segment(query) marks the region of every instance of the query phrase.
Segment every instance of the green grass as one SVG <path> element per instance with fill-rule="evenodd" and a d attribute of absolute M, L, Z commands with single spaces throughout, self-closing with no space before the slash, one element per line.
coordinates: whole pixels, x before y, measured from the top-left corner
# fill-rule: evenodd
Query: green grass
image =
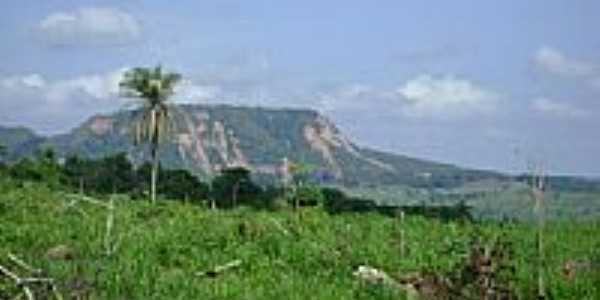
<path fill-rule="evenodd" d="M 35 267 L 41 268 L 60 283 L 62 293 L 74 292 L 76 284 L 89 286 L 90 299 L 402 299 L 402 295 L 383 287 L 365 285 L 354 278 L 352 273 L 358 265 L 370 265 L 398 277 L 417 271 L 427 270 L 440 273 L 453 272 L 467 253 L 471 237 L 478 236 L 488 241 L 501 234 L 513 247 L 513 261 L 517 269 L 513 286 L 526 300 L 535 286 L 535 228 L 529 225 L 500 225 L 492 222 L 480 224 L 443 223 L 418 217 L 407 217 L 404 224 L 407 252 L 400 256 L 400 224 L 398 220 L 374 214 L 349 214 L 330 216 L 319 208 L 305 209 L 299 215 L 291 211 L 270 212 L 241 209 L 229 211 L 211 211 L 195 205 L 165 201 L 153 206 L 142 201 L 117 200 L 112 242 L 119 245 L 112 256 L 105 256 L 104 242 L 107 210 L 88 203 L 79 203 L 76 210 L 64 208 L 68 201 L 64 193 L 51 190 L 43 185 L 27 185 L 21 188 L 0 183 L 0 264 L 8 265 L 7 253 L 14 253 Z M 600 299 L 600 273 L 581 273 L 572 281 L 567 281 L 561 274 L 561 268 L 566 260 L 600 260 L 600 223 L 590 221 L 578 223 L 548 223 L 546 231 L 546 279 L 550 294 L 556 299 Z M 240 268 L 228 271 L 215 278 L 199 277 L 194 274 L 237 259 L 244 261 Z M 58 245 L 66 245 L 75 251 L 75 258 L 70 260 L 53 260 L 46 257 L 47 250 Z M 12 290 L 8 280 L 0 278 L 0 300 Z"/>

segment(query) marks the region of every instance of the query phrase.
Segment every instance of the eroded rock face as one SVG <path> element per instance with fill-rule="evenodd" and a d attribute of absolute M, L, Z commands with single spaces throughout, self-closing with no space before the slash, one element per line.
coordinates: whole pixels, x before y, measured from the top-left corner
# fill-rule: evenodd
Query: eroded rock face
<path fill-rule="evenodd" d="M 209 175 L 226 167 L 241 166 L 248 168 L 252 170 L 252 168 L 243 152 L 239 146 L 239 140 L 235 137 L 235 133 L 232 129 L 227 130 L 223 122 L 217 120 L 212 122 L 209 113 L 205 112 L 197 112 L 190 117 L 186 117 L 184 121 L 186 125 L 182 132 L 177 135 L 178 152 L 182 158 L 191 160 Z M 217 154 L 217 158 L 208 156 L 211 152 Z"/>
<path fill-rule="evenodd" d="M 264 149 L 266 156 L 256 151 L 261 145 L 252 146 L 253 155 L 261 155 L 259 159 L 249 157 L 242 147 L 242 143 L 236 130 L 248 130 L 244 128 L 234 127 L 237 122 L 230 122 L 219 115 L 212 115 L 211 110 L 193 110 L 195 111 L 184 112 L 177 121 L 179 127 L 174 130 L 172 138 L 175 144 L 179 157 L 196 170 L 210 176 L 218 172 L 224 168 L 241 166 L 258 173 L 282 176 L 281 167 L 283 157 L 271 157 L 269 153 L 274 148 Z M 343 167 L 339 155 L 349 156 L 383 169 L 393 170 L 392 166 L 371 157 L 367 156 L 346 137 L 328 120 L 321 116 L 316 116 L 313 120 L 302 124 L 302 137 L 316 154 L 317 152 L 324 162 L 328 172 L 337 180 L 344 178 Z M 95 132 L 105 132 L 111 129 L 111 122 L 96 119 Z M 277 147 L 285 147 L 286 141 L 281 141 Z M 292 148 L 290 155 L 294 155 Z M 274 147 L 271 142 L 270 147 Z M 251 163 L 255 159 L 255 164 Z"/>
<path fill-rule="evenodd" d="M 196 114 L 193 119 L 191 118 L 184 118 L 185 127 L 182 132 L 177 135 L 176 141 L 178 145 L 178 151 L 183 160 L 190 159 L 195 163 L 202 168 L 202 170 L 210 174 L 211 170 L 212 170 L 209 158 L 205 150 L 204 140 L 204 136 L 207 130 L 207 126 L 206 123 L 208 119 L 208 115 L 204 114 Z"/>
<path fill-rule="evenodd" d="M 228 139 L 225 132 L 225 128 L 223 124 L 219 121 L 215 121 L 212 125 L 213 125 L 211 144 L 213 148 L 217 150 L 222 162 L 227 165 L 229 164 Z"/>
<path fill-rule="evenodd" d="M 114 126 L 114 122 L 111 118 L 107 117 L 95 117 L 91 122 L 89 126 L 90 129 L 94 134 L 99 135 L 104 135 L 112 132 Z"/>
<path fill-rule="evenodd" d="M 365 156 L 343 135 L 336 128 L 330 121 L 322 117 L 317 117 L 313 123 L 309 124 L 304 127 L 304 137 L 313 150 L 319 152 L 327 163 L 332 169 L 337 179 L 343 176 L 339 164 L 336 160 L 335 153 L 336 150 L 346 151 L 356 158 L 384 169 L 393 170 L 393 167 L 378 160 Z"/>
<path fill-rule="evenodd" d="M 325 131 L 332 130 L 319 123 L 318 121 L 313 124 L 309 124 L 304 127 L 304 137 L 313 150 L 319 152 L 325 161 L 328 165 L 333 171 L 336 178 L 341 178 L 343 174 L 334 156 L 332 148 L 338 146 L 336 142 L 329 139 L 326 135 L 329 134 Z"/>
<path fill-rule="evenodd" d="M 243 166 L 252 170 L 253 169 L 250 165 L 245 155 L 241 149 L 239 145 L 240 145 L 240 141 L 232 133 L 230 136 L 231 145 L 231 149 L 233 153 L 234 159 L 233 164 L 239 166 Z"/>

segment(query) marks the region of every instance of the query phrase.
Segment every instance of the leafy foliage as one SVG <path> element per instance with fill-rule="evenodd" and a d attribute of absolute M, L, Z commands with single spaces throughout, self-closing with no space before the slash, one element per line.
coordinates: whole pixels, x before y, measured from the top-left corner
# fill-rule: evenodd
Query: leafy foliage
<path fill-rule="evenodd" d="M 260 196 L 261 188 L 252 181 L 249 170 L 242 167 L 231 167 L 222 170 L 220 175 L 214 178 L 212 182 L 212 195 L 217 201 L 217 206 L 222 207 L 235 207 L 240 204 L 249 203 Z"/>

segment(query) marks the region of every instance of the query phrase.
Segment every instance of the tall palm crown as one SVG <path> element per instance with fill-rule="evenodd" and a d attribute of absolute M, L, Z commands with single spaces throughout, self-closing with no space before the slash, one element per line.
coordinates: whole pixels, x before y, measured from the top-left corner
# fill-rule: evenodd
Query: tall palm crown
<path fill-rule="evenodd" d="M 169 107 L 169 97 L 173 95 L 176 84 L 181 80 L 181 76 L 176 73 L 163 72 L 162 67 L 158 66 L 153 68 L 135 68 L 130 70 L 125 73 L 120 83 L 121 92 L 126 97 L 133 98 L 141 100 L 139 109 L 135 112 L 133 121 L 134 137 L 134 142 L 137 146 L 142 143 L 149 143 L 151 148 L 152 163 L 151 194 L 151 198 L 153 202 L 156 200 L 156 183 L 158 171 L 158 151 L 159 143 L 164 139 L 169 128 L 170 114 L 171 110 Z"/>

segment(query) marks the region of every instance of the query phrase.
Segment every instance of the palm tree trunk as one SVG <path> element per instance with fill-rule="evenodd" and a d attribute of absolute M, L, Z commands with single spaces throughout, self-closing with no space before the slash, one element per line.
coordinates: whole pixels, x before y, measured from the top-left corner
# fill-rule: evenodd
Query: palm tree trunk
<path fill-rule="evenodd" d="M 156 188 L 158 177 L 158 144 L 154 143 L 153 142 L 151 152 L 152 160 L 151 181 L 151 202 L 154 204 L 156 201 Z"/>
<path fill-rule="evenodd" d="M 151 130 L 154 132 L 151 136 L 151 156 L 152 160 L 151 181 L 151 202 L 154 204 L 156 201 L 156 186 L 158 178 L 158 142 L 159 140 L 157 135 L 159 134 L 157 121 L 156 114 L 157 113 L 155 108 L 152 108 L 151 113 Z"/>

